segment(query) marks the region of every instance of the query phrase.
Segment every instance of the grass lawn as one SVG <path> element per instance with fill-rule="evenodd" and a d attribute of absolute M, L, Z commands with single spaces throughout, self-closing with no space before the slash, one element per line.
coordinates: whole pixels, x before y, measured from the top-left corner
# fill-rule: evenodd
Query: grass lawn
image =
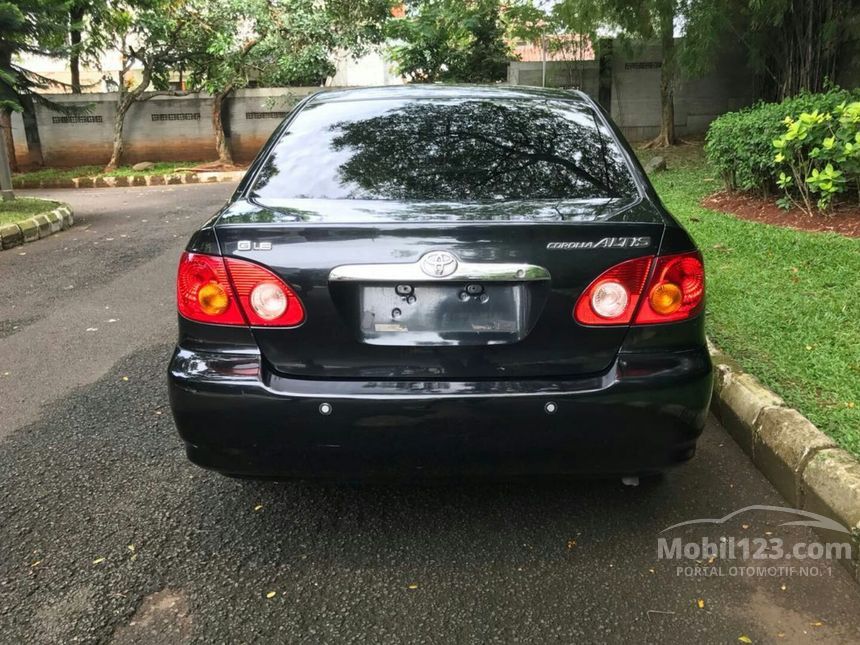
<path fill-rule="evenodd" d="M 698 202 L 706 195 L 723 187 L 720 181 L 710 172 L 699 145 L 688 145 L 665 151 L 639 151 L 643 161 L 658 153 L 667 159 L 669 170 L 650 177 L 667 208 L 682 222 L 704 253 L 708 283 L 707 328 L 711 339 L 748 371 L 761 380 L 846 449 L 860 457 L 860 241 L 831 233 L 809 233 L 745 221 L 701 207 Z"/>
<path fill-rule="evenodd" d="M 121 177 L 137 175 L 158 175 L 171 174 L 179 170 L 192 168 L 205 162 L 189 161 L 191 162 L 157 162 L 154 167 L 144 171 L 134 171 L 131 166 L 120 166 L 115 171 L 108 173 L 103 173 L 103 166 L 81 166 L 73 168 L 46 168 L 30 172 L 15 174 L 14 179 L 41 181 L 48 181 L 64 179 L 71 179 L 81 177 Z"/>
<path fill-rule="evenodd" d="M 10 224 L 36 215 L 50 211 L 60 205 L 58 202 L 31 198 L 17 197 L 13 200 L 4 200 L 0 199 L 0 225 Z"/>

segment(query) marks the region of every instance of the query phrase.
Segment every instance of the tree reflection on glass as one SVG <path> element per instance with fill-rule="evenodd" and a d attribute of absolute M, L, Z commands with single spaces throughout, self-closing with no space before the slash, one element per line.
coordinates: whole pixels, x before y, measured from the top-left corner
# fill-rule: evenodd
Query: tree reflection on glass
<path fill-rule="evenodd" d="M 481 100 L 440 102 L 413 101 L 368 118 L 341 121 L 332 126 L 331 150 L 346 154 L 337 170 L 340 182 L 352 198 L 367 199 L 480 201 L 486 200 L 569 199 L 630 195 L 634 190 L 631 178 L 614 142 L 598 129 L 590 111 L 568 107 L 564 102 L 546 101 L 493 102 Z"/>
<path fill-rule="evenodd" d="M 425 100 L 421 99 L 322 101 L 306 106 L 290 124 L 258 170 L 252 193 L 261 199 L 371 200 L 441 202 L 463 205 L 504 201 L 559 201 L 633 196 L 637 194 L 619 147 L 605 129 L 598 127 L 591 109 L 579 102 L 559 100 L 489 100 L 472 97 L 464 99 Z"/>

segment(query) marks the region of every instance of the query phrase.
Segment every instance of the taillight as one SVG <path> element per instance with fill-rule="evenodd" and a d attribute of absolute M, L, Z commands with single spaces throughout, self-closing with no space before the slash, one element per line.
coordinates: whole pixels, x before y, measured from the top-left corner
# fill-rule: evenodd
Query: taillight
<path fill-rule="evenodd" d="M 252 326 L 296 326 L 302 323 L 305 317 L 304 307 L 295 292 L 271 271 L 259 265 L 243 260 L 232 258 L 226 258 L 226 264 L 242 308 Z"/>
<path fill-rule="evenodd" d="M 574 317 L 577 322 L 588 325 L 612 325 L 629 324 L 637 307 L 653 257 L 648 256 L 628 260 L 612 267 L 601 274 L 580 296 L 574 308 Z"/>
<path fill-rule="evenodd" d="M 646 295 L 636 316 L 634 324 L 650 324 L 677 321 L 693 317 L 701 311 L 704 305 L 704 295 L 705 291 L 704 268 L 701 256 L 697 251 L 683 254 L 657 257 L 652 277 L 646 290 Z"/>
<path fill-rule="evenodd" d="M 184 252 L 181 258 L 177 278 L 177 301 L 179 313 L 185 318 L 199 322 L 229 325 L 246 325 L 247 323 L 235 299 L 222 257 Z"/>
<path fill-rule="evenodd" d="M 260 266 L 244 260 L 186 252 L 181 257 L 177 281 L 177 297 L 179 313 L 186 318 L 199 322 L 228 325 L 279 326 L 285 327 L 295 326 L 303 322 L 305 316 L 304 307 L 295 292 L 271 271 Z"/>
<path fill-rule="evenodd" d="M 580 296 L 574 308 L 574 317 L 577 322 L 587 325 L 614 325 L 629 324 L 633 319 L 633 324 L 652 324 L 677 321 L 693 317 L 700 312 L 704 304 L 704 269 L 701 256 L 697 251 L 675 255 L 637 258 L 623 262 L 608 269 L 592 282 Z M 653 261 L 654 265 L 650 280 L 645 284 Z"/>

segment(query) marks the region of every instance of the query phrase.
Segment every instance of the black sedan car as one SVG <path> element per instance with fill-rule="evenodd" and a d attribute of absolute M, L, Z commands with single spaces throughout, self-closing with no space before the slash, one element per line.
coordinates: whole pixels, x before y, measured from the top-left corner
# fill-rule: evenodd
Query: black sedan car
<path fill-rule="evenodd" d="M 408 86 L 322 92 L 301 102 L 272 136 L 226 206 L 193 235 L 180 261 L 177 284 L 179 341 L 169 367 L 170 398 L 176 424 L 193 463 L 231 475 L 254 477 L 350 477 L 374 474 L 613 474 L 631 476 L 657 472 L 692 457 L 707 414 L 713 373 L 704 338 L 704 275 L 702 259 L 690 237 L 664 208 L 626 143 L 600 107 L 582 93 L 507 87 Z"/>

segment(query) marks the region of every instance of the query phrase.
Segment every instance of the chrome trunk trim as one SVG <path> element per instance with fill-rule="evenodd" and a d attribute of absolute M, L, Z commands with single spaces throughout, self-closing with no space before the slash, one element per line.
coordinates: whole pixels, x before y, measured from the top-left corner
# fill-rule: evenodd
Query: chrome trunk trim
<path fill-rule="evenodd" d="M 546 268 L 536 265 L 524 263 L 478 263 L 462 262 L 449 252 L 432 251 L 423 255 L 416 263 L 390 263 L 343 265 L 333 268 L 329 275 L 329 282 L 347 282 L 351 281 L 396 283 L 450 281 L 511 281 L 515 282 L 549 280 L 551 276 Z M 440 255 L 454 257 L 455 269 L 451 272 L 443 271 L 447 275 L 437 275 L 426 269 L 428 260 Z"/>

